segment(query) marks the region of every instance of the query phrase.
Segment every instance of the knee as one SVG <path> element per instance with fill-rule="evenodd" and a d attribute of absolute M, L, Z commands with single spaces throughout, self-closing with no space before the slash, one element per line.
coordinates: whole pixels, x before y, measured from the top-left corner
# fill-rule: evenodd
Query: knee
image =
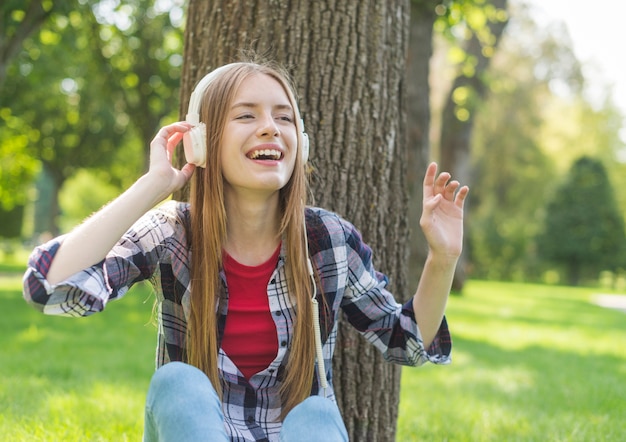
<path fill-rule="evenodd" d="M 156 382 L 167 381 L 167 380 L 184 376 L 188 375 L 189 373 L 193 374 L 195 371 L 199 371 L 197 368 L 185 363 L 177 361 L 172 361 L 174 362 L 167 363 L 158 368 L 155 372 L 152 379 Z"/>
<path fill-rule="evenodd" d="M 191 365 L 181 362 L 175 361 L 166 364 L 157 369 L 152 378 L 150 383 L 149 392 L 155 395 L 161 395 L 164 391 L 173 390 L 182 393 L 191 393 L 200 389 L 204 390 L 205 395 L 207 388 L 212 390 L 211 384 L 207 376 L 199 369 Z M 192 391 L 185 391 L 188 389 Z"/>
<path fill-rule="evenodd" d="M 329 399 L 319 396 L 310 396 L 292 410 L 288 415 L 294 418 L 304 417 L 313 415 L 322 418 L 336 418 L 340 416 L 337 405 Z"/>
<path fill-rule="evenodd" d="M 318 396 L 310 396 L 291 410 L 285 418 L 281 432 L 281 441 L 285 442 L 296 441 L 300 442 L 305 441 L 348 441 L 347 431 L 343 422 L 337 405 L 329 399 Z"/>

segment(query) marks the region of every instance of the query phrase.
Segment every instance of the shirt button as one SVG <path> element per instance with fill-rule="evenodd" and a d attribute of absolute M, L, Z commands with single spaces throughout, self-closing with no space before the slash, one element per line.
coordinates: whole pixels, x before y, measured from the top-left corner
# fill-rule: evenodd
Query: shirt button
<path fill-rule="evenodd" d="M 273 368 L 269 368 L 271 369 L 268 369 L 269 374 L 270 373 L 274 373 L 275 370 Z"/>
<path fill-rule="evenodd" d="M 285 347 L 287 344 L 287 342 L 283 340 L 282 342 L 281 340 L 281 347 Z"/>
<path fill-rule="evenodd" d="M 279 310 L 280 311 L 276 311 L 275 314 L 277 316 L 281 316 L 282 314 L 283 313 Z"/>
<path fill-rule="evenodd" d="M 248 416 L 247 418 L 247 422 L 251 424 L 252 423 L 254 423 L 254 417 L 252 416 Z"/>

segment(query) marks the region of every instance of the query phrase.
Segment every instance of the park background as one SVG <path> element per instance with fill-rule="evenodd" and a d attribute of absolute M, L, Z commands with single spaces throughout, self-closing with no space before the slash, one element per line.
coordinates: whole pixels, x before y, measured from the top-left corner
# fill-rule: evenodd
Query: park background
<path fill-rule="evenodd" d="M 396 440 L 621 440 L 626 433 L 626 349 L 626 327 L 618 296 L 626 292 L 624 237 L 626 157 L 622 84 L 612 82 L 611 71 L 580 56 L 564 22 L 548 20 L 542 5 L 508 1 L 504 16 L 488 1 L 441 2 L 433 28 L 430 86 L 429 157 L 440 161 L 446 155 L 442 131 L 450 131 L 445 109 L 458 121 L 471 123 L 464 166 L 472 191 L 467 213 L 467 240 L 462 269 L 447 311 L 455 343 L 453 366 L 403 370 Z M 0 187 L 2 251 L 0 273 L 0 343 L 0 433 L 4 440 L 136 440 L 141 436 L 143 400 L 153 366 L 155 338 L 150 287 L 141 285 L 97 317 L 75 320 L 43 317 L 22 302 L 20 283 L 28 250 L 44 239 L 68 230 L 127 187 L 145 168 L 147 143 L 160 125 L 178 119 L 186 2 L 136 1 L 25 2 L 9 1 L 2 5 L 4 31 L 0 103 Z M 497 39 L 490 30 L 480 46 L 489 61 L 482 72 L 466 45 L 473 35 L 480 35 L 492 23 L 506 23 Z M 10 44 L 29 16 L 29 7 L 40 4 L 46 14 L 15 47 Z M 618 13 L 602 2 L 588 10 L 588 23 L 604 18 L 604 30 Z M 457 79 L 481 78 L 481 88 L 456 83 Z M 593 37 L 600 55 L 609 44 Z M 419 243 L 411 258 L 420 267 Z M 574 7 L 563 4 L 563 17 Z M 411 287 L 419 275 L 410 273 Z M 615 59 L 624 59 L 614 48 Z"/>

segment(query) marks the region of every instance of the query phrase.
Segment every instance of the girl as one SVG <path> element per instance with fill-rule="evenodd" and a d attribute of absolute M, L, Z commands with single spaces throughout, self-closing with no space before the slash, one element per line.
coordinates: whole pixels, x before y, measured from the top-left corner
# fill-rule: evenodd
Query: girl
<path fill-rule="evenodd" d="M 431 248 L 416 293 L 405 305 L 398 304 L 386 289 L 387 278 L 372 267 L 371 251 L 352 224 L 324 209 L 305 206 L 308 143 L 289 78 L 279 67 L 243 61 L 223 66 L 203 78 L 192 95 L 187 120 L 163 127 L 151 143 L 149 171 L 120 196 L 74 230 L 35 249 L 24 279 L 24 298 L 46 314 L 81 316 L 101 311 L 108 301 L 122 297 L 134 283 L 150 278 L 155 287 L 158 310 L 157 370 L 153 376 L 146 403 L 144 440 L 186 441 L 205 440 L 260 441 L 347 440 L 347 434 L 334 401 L 331 367 L 340 312 L 392 362 L 409 365 L 449 362 L 450 344 L 444 311 L 456 262 L 462 250 L 463 206 L 468 190 L 430 164 L 424 179 L 424 208 L 420 223 Z M 153 208 L 192 179 L 190 203 L 170 201 Z M 183 137 L 188 164 L 179 169 L 172 166 L 173 151 Z"/>

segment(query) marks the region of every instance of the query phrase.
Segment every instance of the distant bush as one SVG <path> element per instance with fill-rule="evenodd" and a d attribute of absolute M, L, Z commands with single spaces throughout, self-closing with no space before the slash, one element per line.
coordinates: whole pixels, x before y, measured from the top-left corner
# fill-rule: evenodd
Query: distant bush
<path fill-rule="evenodd" d="M 605 168 L 599 160 L 584 156 L 576 161 L 565 179 L 546 208 L 545 226 L 538 240 L 537 249 L 540 257 L 549 262 L 562 266 L 566 271 L 567 281 L 576 286 L 581 280 L 591 277 L 595 278 L 604 270 L 616 270 L 624 266 L 624 245 L 626 237 L 624 229 L 624 220 L 619 210 Z"/>

